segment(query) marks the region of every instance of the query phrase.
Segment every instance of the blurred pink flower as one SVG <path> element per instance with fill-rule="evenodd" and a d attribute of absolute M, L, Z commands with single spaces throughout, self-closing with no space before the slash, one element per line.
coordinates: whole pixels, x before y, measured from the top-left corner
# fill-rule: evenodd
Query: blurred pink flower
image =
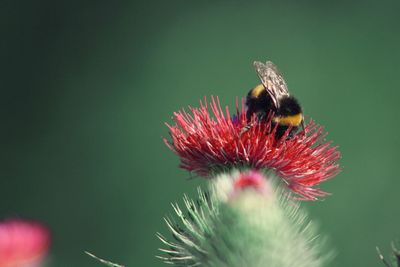
<path fill-rule="evenodd" d="M 16 219 L 12 220 L 7 220 L 0 223 L 0 267 L 39 267 L 41 264 L 48 250 L 50 243 L 50 235 L 48 230 L 41 224 L 34 222 Z"/>
<path fill-rule="evenodd" d="M 227 106 L 223 112 L 218 98 L 211 98 L 210 106 L 212 114 L 211 116 L 206 100 L 200 102 L 200 108 L 190 108 L 191 114 L 184 111 L 174 112 L 175 125 L 167 125 L 170 131 L 171 141 L 164 139 L 168 147 L 180 157 L 181 161 L 180 167 L 201 176 L 209 177 L 212 173 L 234 167 L 246 167 L 256 169 L 265 169 L 274 170 L 277 175 L 282 178 L 289 188 L 306 200 L 314 200 L 327 194 L 314 186 L 336 175 L 340 170 L 337 161 L 340 157 L 340 153 L 335 146 L 331 146 L 325 139 L 326 135 L 322 127 L 311 121 L 306 125 L 304 130 L 288 138 L 289 131 L 281 138 L 277 139 L 275 133 L 277 128 L 273 126 L 271 115 L 265 122 L 260 122 L 254 115 L 249 125 L 246 116 L 244 104 L 239 109 L 239 104 L 236 100 L 236 114 L 232 117 Z"/>

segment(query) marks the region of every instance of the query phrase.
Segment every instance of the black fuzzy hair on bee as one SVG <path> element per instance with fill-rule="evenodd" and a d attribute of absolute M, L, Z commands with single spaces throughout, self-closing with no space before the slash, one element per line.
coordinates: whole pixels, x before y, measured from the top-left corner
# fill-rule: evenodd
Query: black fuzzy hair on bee
<path fill-rule="evenodd" d="M 289 128 L 288 139 L 296 133 L 300 126 L 304 129 L 304 119 L 302 109 L 299 103 L 289 92 L 285 81 L 275 65 L 268 60 L 265 64 L 257 61 L 254 64 L 257 74 L 262 82 L 248 92 L 246 100 L 247 111 L 246 116 L 249 123 L 254 113 L 260 121 L 264 121 L 271 112 L 273 113 L 272 124 L 277 125 L 276 136 L 277 138 L 281 138 Z M 245 132 L 250 126 L 243 130 Z"/>
<path fill-rule="evenodd" d="M 275 115 L 282 116 L 288 116 L 302 113 L 302 109 L 298 101 L 293 97 L 289 96 L 290 97 L 283 97 L 280 101 L 280 106 L 276 113 L 278 113 Z"/>

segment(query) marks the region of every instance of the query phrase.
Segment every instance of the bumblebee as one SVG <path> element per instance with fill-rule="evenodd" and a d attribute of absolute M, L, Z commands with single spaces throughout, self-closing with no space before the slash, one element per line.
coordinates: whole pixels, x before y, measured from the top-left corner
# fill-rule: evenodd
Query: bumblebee
<path fill-rule="evenodd" d="M 276 136 L 278 138 L 282 137 L 289 127 L 291 127 L 289 137 L 295 133 L 301 125 L 304 131 L 304 119 L 302 109 L 299 103 L 294 97 L 290 95 L 285 81 L 275 65 L 271 61 L 267 61 L 266 64 L 256 61 L 253 64 L 255 68 L 256 72 L 260 79 L 261 83 L 249 91 L 246 98 L 246 103 L 247 109 L 246 113 L 247 121 L 250 123 L 251 118 L 255 113 L 259 121 L 265 121 L 271 111 L 274 113 L 272 120 L 274 127 L 277 123 Z"/>

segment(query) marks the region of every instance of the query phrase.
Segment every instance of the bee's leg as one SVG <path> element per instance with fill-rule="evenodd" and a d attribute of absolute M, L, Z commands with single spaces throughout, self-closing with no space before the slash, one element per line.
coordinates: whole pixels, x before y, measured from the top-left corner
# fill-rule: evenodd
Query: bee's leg
<path fill-rule="evenodd" d="M 240 132 L 240 136 L 244 133 L 248 131 L 251 127 L 251 126 L 252 125 L 248 124 L 242 128 Z"/>
<path fill-rule="evenodd" d="M 252 126 L 252 122 L 251 121 L 253 116 L 255 115 L 257 117 L 257 121 L 260 122 L 264 120 L 266 116 L 267 115 L 263 112 L 259 112 L 255 113 L 255 112 L 249 109 L 246 115 L 247 119 L 247 125 L 242 128 L 240 132 L 240 136 L 244 133 L 248 131 Z"/>
<path fill-rule="evenodd" d="M 301 126 L 303 131 L 303 135 L 306 136 L 305 126 L 304 119 L 301 121 Z"/>
<path fill-rule="evenodd" d="M 257 114 L 258 122 L 265 122 L 267 118 L 267 114 L 264 112 L 259 112 L 261 113 Z"/>

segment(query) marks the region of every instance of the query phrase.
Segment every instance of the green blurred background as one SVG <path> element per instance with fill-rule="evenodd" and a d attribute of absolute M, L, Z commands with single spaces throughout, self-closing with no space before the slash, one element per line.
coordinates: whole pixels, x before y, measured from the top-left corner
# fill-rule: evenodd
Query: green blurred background
<path fill-rule="evenodd" d="M 388 253 L 390 242 L 400 236 L 399 193 L 399 134 L 400 1 L 325 1 L 261 1 L 257 2 L 233 1 L 22 1 L 2 0 L 0 4 L 0 87 L 1 145 L 0 216 L 29 218 L 45 222 L 53 232 L 53 244 L 50 254 L 50 266 L 100 266 L 82 252 L 86 249 L 102 257 L 131 266 L 165 266 L 154 257 L 160 244 L 154 235 L 158 231 L 167 233 L 162 217 L 172 212 L 169 202 L 180 200 L 184 192 L 194 195 L 195 187 L 203 182 L 199 179 L 188 181 L 189 174 L 177 168 L 178 160 L 163 144 L 161 136 L 169 136 L 163 122 L 170 121 L 172 112 L 188 105 L 196 105 L 203 96 L 218 95 L 224 104 L 233 104 L 236 96 L 244 96 L 258 81 L 252 66 L 252 60 L 272 60 L 280 67 L 292 92 L 301 102 L 307 114 L 326 127 L 330 139 L 341 148 L 343 172 L 334 179 L 323 184 L 322 188 L 334 194 L 324 200 L 304 204 L 313 220 L 318 221 L 338 255 L 330 266 L 381 266 L 375 251 L 376 244 Z"/>

